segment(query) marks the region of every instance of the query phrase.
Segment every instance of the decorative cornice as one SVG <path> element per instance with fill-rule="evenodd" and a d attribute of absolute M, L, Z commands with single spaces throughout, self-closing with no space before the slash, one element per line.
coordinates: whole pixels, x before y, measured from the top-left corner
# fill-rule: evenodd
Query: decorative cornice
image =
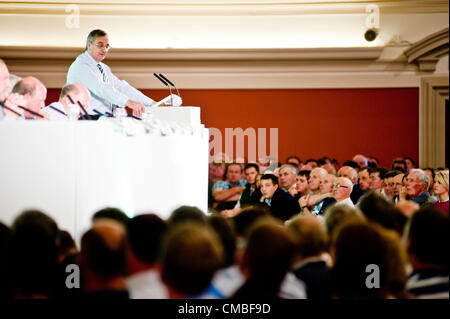
<path fill-rule="evenodd" d="M 107 57 L 108 61 L 122 60 L 133 61 L 144 61 L 166 60 L 173 61 L 183 60 L 214 61 L 235 60 L 288 61 L 351 60 L 355 61 L 360 60 L 376 60 L 380 55 L 383 49 L 382 47 L 360 47 L 356 48 L 302 48 L 294 49 L 290 48 L 284 49 L 271 48 L 263 49 L 129 49 L 119 48 L 111 50 Z M 60 60 L 73 59 L 85 50 L 82 48 L 48 47 L 12 46 L 0 46 L 0 56 L 4 58 L 17 59 L 49 59 Z"/>
<path fill-rule="evenodd" d="M 436 68 L 436 65 L 442 57 L 449 54 L 449 28 L 446 28 L 429 36 L 417 42 L 404 52 L 404 53 L 408 60 L 408 63 L 417 63 L 420 71 L 429 71 L 434 72 Z"/>
<path fill-rule="evenodd" d="M 113 49 L 105 61 L 119 78 L 125 79 L 137 88 L 146 89 L 161 88 L 161 83 L 152 76 L 154 72 L 166 73 L 181 89 L 237 89 L 241 88 L 258 89 L 307 88 L 393 87 L 418 87 L 417 66 L 408 64 L 406 59 L 398 59 L 396 54 L 386 58 L 382 48 L 329 48 L 307 49 Z M 61 87 L 65 83 L 67 71 L 76 56 L 83 52 L 83 48 L 19 47 L 0 46 L 0 56 L 5 60 L 11 73 L 21 76 L 33 75 L 41 79 L 47 87 Z"/>
<path fill-rule="evenodd" d="M 68 5 L 76 5 L 83 15 L 119 15 L 178 16 L 232 16 L 241 15 L 245 16 L 266 15 L 334 14 L 344 14 L 365 13 L 365 9 L 368 4 L 378 4 L 382 13 L 442 13 L 449 12 L 448 1 L 442 0 L 396 0 L 369 1 L 351 0 L 344 1 L 332 0 L 301 1 L 293 0 L 245 0 L 237 1 L 215 0 L 163 0 L 153 1 L 147 0 L 135 1 L 104 1 L 72 0 L 60 1 L 56 0 L 38 1 L 31 0 L 13 1 L 0 0 L 0 14 L 35 14 L 66 15 L 66 9 Z"/>

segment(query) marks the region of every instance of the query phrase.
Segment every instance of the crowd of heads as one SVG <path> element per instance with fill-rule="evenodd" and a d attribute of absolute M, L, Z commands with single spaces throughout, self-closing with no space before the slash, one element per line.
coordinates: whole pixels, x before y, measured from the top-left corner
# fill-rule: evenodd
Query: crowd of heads
<path fill-rule="evenodd" d="M 369 168 L 369 188 L 360 197 L 356 205 L 338 205 L 341 198 L 349 198 L 359 181 L 358 174 L 366 170 L 330 165 L 336 172 L 336 176 L 320 166 L 309 169 L 300 163 L 280 165 L 280 171 L 259 175 L 260 167 L 256 164 L 246 164 L 241 171 L 240 165 L 229 165 L 224 170 L 232 180 L 240 180 L 235 175 L 241 174 L 255 186 L 258 175 L 262 196 L 269 198 L 278 190 L 290 195 L 289 191 L 329 194 L 338 202 L 329 206 L 321 216 L 300 211 L 284 221 L 272 213 L 270 205 L 245 205 L 234 216 L 226 216 L 215 210 L 204 212 L 196 207 L 184 206 L 176 208 L 166 220 L 152 213 L 130 217 L 118 208 L 105 208 L 93 214 L 91 226 L 75 241 L 72 234 L 60 228 L 53 218 L 38 210 L 30 210 L 20 213 L 11 225 L 0 224 L 0 246 L 2 257 L 0 263 L 1 297 L 6 299 L 37 298 L 71 299 L 76 298 L 98 299 L 143 298 L 220 298 L 243 299 L 306 298 L 310 299 L 349 298 L 395 298 L 448 297 L 448 257 L 447 253 L 449 217 L 447 212 L 426 202 L 415 202 L 411 195 L 415 196 L 423 190 L 432 194 L 429 175 L 422 170 L 411 168 L 407 172 Z M 435 196 L 448 190 L 448 170 L 436 170 L 434 174 Z M 398 201 L 394 201 L 397 173 L 406 175 L 398 181 L 405 190 L 399 190 Z M 427 286 L 422 276 L 432 273 L 438 285 Z"/>

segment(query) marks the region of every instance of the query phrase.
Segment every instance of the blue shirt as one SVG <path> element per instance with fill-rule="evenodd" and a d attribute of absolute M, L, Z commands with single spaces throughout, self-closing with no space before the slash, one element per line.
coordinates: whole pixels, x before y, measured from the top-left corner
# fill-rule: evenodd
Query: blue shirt
<path fill-rule="evenodd" d="M 89 114 L 95 114 L 94 109 L 102 113 L 111 112 L 113 104 L 121 107 L 125 107 L 127 101 L 132 100 L 148 106 L 152 104 L 153 100 L 146 96 L 123 80 L 118 79 L 107 65 L 101 62 L 96 62 L 86 50 L 85 52 L 78 56 L 69 68 L 67 76 L 67 84 L 78 83 L 82 83 L 91 92 L 91 103 L 86 109 Z M 103 74 L 98 66 L 99 64 L 103 72 Z"/>
<path fill-rule="evenodd" d="M 213 191 L 218 189 L 225 190 L 235 187 L 241 187 L 246 185 L 247 183 L 248 182 L 244 179 L 240 179 L 236 184 L 237 185 L 233 185 L 228 181 L 218 181 L 214 184 L 212 189 Z"/>

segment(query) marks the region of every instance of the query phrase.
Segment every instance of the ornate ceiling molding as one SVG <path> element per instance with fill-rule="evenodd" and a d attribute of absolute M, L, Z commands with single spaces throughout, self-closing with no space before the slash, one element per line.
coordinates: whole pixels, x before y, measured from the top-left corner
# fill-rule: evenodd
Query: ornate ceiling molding
<path fill-rule="evenodd" d="M 416 63 L 419 67 L 419 71 L 429 71 L 434 72 L 437 64 L 442 57 L 449 54 L 449 28 L 446 28 L 429 36 L 415 43 L 408 49 L 404 53 L 408 60 L 408 63 Z"/>

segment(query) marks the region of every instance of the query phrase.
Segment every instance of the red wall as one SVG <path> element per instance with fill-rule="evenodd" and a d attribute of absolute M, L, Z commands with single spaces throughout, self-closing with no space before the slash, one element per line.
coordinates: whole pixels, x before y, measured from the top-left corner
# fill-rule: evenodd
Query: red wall
<path fill-rule="evenodd" d="M 219 128 L 224 136 L 224 128 L 266 128 L 269 137 L 269 128 L 278 128 L 278 154 L 281 162 L 289 155 L 295 154 L 304 160 L 308 158 L 318 158 L 324 156 L 334 157 L 341 163 L 358 153 L 379 157 L 382 166 L 389 167 L 392 159 L 399 156 L 409 156 L 418 162 L 418 116 L 419 90 L 415 88 L 395 88 L 391 89 L 312 89 L 266 90 L 182 90 L 183 105 L 194 106 L 201 106 L 201 119 L 205 126 Z M 166 90 L 144 90 L 144 93 L 157 100 L 168 95 Z M 57 100 L 60 89 L 49 89 L 47 103 Z"/>

